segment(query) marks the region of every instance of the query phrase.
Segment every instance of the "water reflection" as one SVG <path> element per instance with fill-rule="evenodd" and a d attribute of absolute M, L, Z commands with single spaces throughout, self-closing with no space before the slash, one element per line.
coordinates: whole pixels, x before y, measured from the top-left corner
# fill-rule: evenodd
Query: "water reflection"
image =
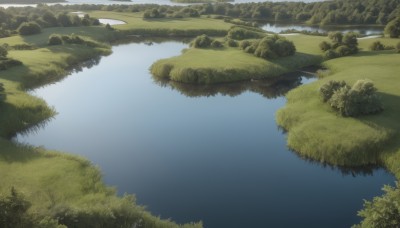
<path fill-rule="evenodd" d="M 270 99 L 284 96 L 287 92 L 303 83 L 302 78 L 309 79 L 314 78 L 314 74 L 306 72 L 298 71 L 279 76 L 279 77 L 270 79 L 246 81 L 220 84 L 198 85 L 189 84 L 171 81 L 170 80 L 160 79 L 153 76 L 153 81 L 162 87 L 168 87 L 179 92 L 188 97 L 210 97 L 220 95 L 234 97 L 248 91 L 260 94 L 264 97 Z"/>

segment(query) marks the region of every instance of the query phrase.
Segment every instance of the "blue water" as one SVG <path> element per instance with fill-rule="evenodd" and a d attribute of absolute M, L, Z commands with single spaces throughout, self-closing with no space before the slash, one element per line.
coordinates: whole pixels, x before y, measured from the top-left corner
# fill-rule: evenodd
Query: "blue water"
<path fill-rule="evenodd" d="M 125 192 L 135 194 L 139 203 L 145 205 L 153 214 L 182 223 L 202 220 L 205 227 L 348 227 L 358 222 L 357 211 L 362 208 L 363 199 L 369 199 L 382 193 L 381 189 L 384 184 L 394 184 L 394 177 L 381 169 L 343 172 L 339 169 L 327 167 L 301 159 L 286 147 L 286 136 L 278 128 L 275 122 L 275 112 L 287 102 L 282 95 L 291 88 L 314 79 L 308 79 L 299 75 L 291 76 L 282 82 L 253 82 L 205 87 L 192 87 L 185 85 L 156 82 L 149 73 L 149 66 L 158 59 L 180 54 L 185 44 L 174 42 L 149 45 L 141 44 L 128 44 L 114 47 L 112 55 L 102 58 L 98 65 L 70 75 L 63 81 L 36 90 L 32 93 L 43 98 L 60 113 L 40 130 L 16 137 L 18 141 L 53 149 L 75 153 L 86 157 L 102 169 L 106 184 L 116 186 L 120 194 Z"/>

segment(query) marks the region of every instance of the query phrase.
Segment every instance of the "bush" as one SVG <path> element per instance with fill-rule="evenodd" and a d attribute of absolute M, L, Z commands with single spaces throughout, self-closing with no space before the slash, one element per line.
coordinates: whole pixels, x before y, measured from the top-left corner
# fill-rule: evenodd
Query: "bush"
<path fill-rule="evenodd" d="M 376 92 L 377 91 L 372 82 L 367 80 L 358 80 L 351 88 L 344 82 L 330 81 L 322 86 L 320 89 L 320 94 L 324 102 L 328 102 L 330 106 L 339 112 L 343 116 L 356 116 L 377 113 L 383 111 L 383 107 L 381 102 Z"/>
<path fill-rule="evenodd" d="M 332 49 L 331 44 L 327 43 L 329 42 L 324 41 L 320 43 L 319 46 L 321 50 L 325 52 L 326 51 L 331 49 L 331 47 Z"/>
<path fill-rule="evenodd" d="M 272 36 L 267 36 L 260 40 L 256 40 L 248 43 L 251 44 L 245 48 L 245 52 L 249 53 L 253 53 L 255 56 L 266 59 L 289 56 L 295 54 L 296 49 L 293 43 L 293 42 L 286 40 L 286 38 L 276 35 Z M 245 46 L 243 45 L 241 44 L 241 46 Z"/>
<path fill-rule="evenodd" d="M 251 42 L 247 40 L 244 40 L 240 42 L 239 47 L 240 49 L 244 50 L 251 45 Z"/>
<path fill-rule="evenodd" d="M 330 49 L 330 50 L 325 51 L 324 56 L 326 59 L 331 59 L 339 57 L 339 56 L 334 50 Z"/>
<path fill-rule="evenodd" d="M 351 54 L 351 51 L 349 47 L 345 45 L 342 45 L 336 48 L 336 52 L 339 56 L 343 57 L 341 56 L 346 56 Z"/>
<path fill-rule="evenodd" d="M 33 22 L 23 22 L 19 27 L 17 30 L 20 35 L 30 35 L 37 34 L 41 32 L 41 28 L 37 23 Z"/>
<path fill-rule="evenodd" d="M 229 47 L 238 47 L 239 46 L 238 42 L 232 39 L 228 39 L 226 42 Z"/>
<path fill-rule="evenodd" d="M 210 45 L 212 48 L 219 48 L 223 47 L 223 45 L 220 41 L 216 40 L 213 40 Z"/>
<path fill-rule="evenodd" d="M 213 40 L 209 37 L 207 35 L 203 34 L 203 35 L 197 37 L 192 41 L 191 46 L 195 48 L 206 48 L 210 47 L 211 44 Z"/>
<path fill-rule="evenodd" d="M 2 45 L 0 47 L 0 57 L 6 57 L 8 55 L 8 51 L 6 47 Z"/>
<path fill-rule="evenodd" d="M 325 84 L 320 87 L 319 91 L 323 101 L 324 102 L 328 101 L 332 96 L 334 92 L 347 85 L 345 82 L 346 81 L 336 81 L 330 80 L 332 81 L 329 81 Z"/>
<path fill-rule="evenodd" d="M 56 34 L 53 34 L 49 36 L 48 44 L 51 45 L 60 45 L 62 44 L 62 40 L 61 36 Z"/>
<path fill-rule="evenodd" d="M 6 97 L 4 86 L 4 84 L 2 83 L 0 83 L 0 102 L 4 101 Z"/>
<path fill-rule="evenodd" d="M 385 48 L 385 47 L 380 41 L 376 41 L 372 43 L 369 48 L 370 48 L 370 50 L 374 51 L 378 51 L 386 49 Z"/>

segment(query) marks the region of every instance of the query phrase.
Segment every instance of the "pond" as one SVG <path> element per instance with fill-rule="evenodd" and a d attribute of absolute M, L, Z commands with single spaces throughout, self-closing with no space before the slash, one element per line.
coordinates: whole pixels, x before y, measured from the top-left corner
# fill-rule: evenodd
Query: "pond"
<path fill-rule="evenodd" d="M 284 31 L 291 30 L 303 31 L 314 32 L 326 33 L 332 31 L 340 31 L 344 33 L 349 32 L 356 32 L 361 34 L 362 35 L 370 36 L 373 35 L 382 34 L 384 29 L 382 26 L 370 27 L 372 26 L 322 26 L 324 27 L 305 25 L 298 25 L 289 23 L 267 23 L 263 25 L 262 24 L 261 28 L 266 31 L 277 33 L 280 33 Z"/>
<path fill-rule="evenodd" d="M 30 134 L 17 136 L 17 141 L 78 154 L 87 158 L 100 167 L 107 185 L 116 186 L 120 195 L 125 192 L 135 194 L 139 203 L 145 205 L 153 214 L 182 223 L 202 220 L 206 228 L 233 227 L 348 227 L 358 222 L 357 211 L 362 208 L 363 200 L 382 194 L 381 188 L 385 184 L 394 184 L 394 177 L 382 169 L 342 169 L 326 166 L 301 159 L 286 147 L 286 138 L 275 122 L 275 112 L 287 102 L 283 95 L 292 88 L 315 79 L 303 74 L 287 75 L 281 80 L 251 82 L 212 86 L 195 86 L 157 81 L 149 74 L 149 66 L 158 59 L 178 55 L 187 45 L 176 42 L 166 42 L 149 45 L 133 43 L 113 47 L 113 54 L 101 59 L 98 65 L 73 73 L 62 81 L 36 90 L 31 93 L 43 98 L 60 113 L 45 126 Z"/>

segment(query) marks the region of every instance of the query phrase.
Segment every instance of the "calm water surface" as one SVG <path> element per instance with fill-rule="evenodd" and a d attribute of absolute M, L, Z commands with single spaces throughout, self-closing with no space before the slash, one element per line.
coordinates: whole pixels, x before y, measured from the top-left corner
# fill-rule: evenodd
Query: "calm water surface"
<path fill-rule="evenodd" d="M 210 86 L 196 87 L 179 84 L 170 84 L 154 81 L 148 71 L 149 66 L 158 59 L 178 55 L 186 45 L 174 42 L 150 45 L 134 44 L 115 46 L 112 55 L 102 58 L 98 65 L 71 75 L 61 82 L 37 90 L 32 93 L 42 97 L 60 113 L 43 128 L 24 136 L 17 136 L 18 141 L 83 155 L 100 167 L 104 174 L 105 182 L 118 188 L 119 193 L 135 193 L 139 203 L 146 205 L 151 212 L 164 218 L 171 218 L 180 223 L 203 220 L 205 227 L 213 228 L 226 227 L 347 227 L 360 221 L 355 212 L 362 207 L 363 199 L 369 199 L 382 193 L 380 189 L 385 184 L 394 184 L 394 178 L 382 169 L 358 171 L 354 170 L 342 171 L 306 161 L 287 149 L 285 135 L 278 128 L 275 122 L 275 112 L 287 102 L 282 95 L 291 88 L 309 80 L 303 77 L 291 76 L 282 82 L 252 82 L 222 86 Z"/>
<path fill-rule="evenodd" d="M 268 23 L 262 26 L 262 28 L 266 31 L 277 33 L 284 32 L 282 31 L 289 30 L 307 31 L 312 32 L 319 32 L 324 33 L 332 31 L 340 31 L 344 33 L 349 32 L 355 32 L 360 33 L 360 34 L 369 36 L 370 35 L 382 34 L 384 28 L 382 27 L 360 26 L 354 26 L 350 27 L 342 26 L 324 26 L 324 27 L 304 25 L 289 24 L 281 23 Z"/>

